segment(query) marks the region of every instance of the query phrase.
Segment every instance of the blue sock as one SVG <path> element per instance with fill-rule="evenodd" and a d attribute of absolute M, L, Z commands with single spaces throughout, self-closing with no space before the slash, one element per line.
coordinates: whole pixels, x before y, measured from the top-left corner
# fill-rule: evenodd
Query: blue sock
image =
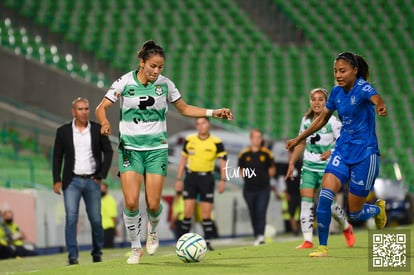
<path fill-rule="evenodd" d="M 370 204 L 364 204 L 363 209 L 358 212 L 351 212 L 349 213 L 349 217 L 351 221 L 365 221 L 372 217 L 377 215 L 380 211 L 380 209 L 378 206 Z"/>
<path fill-rule="evenodd" d="M 326 246 L 327 244 L 329 233 L 329 229 L 331 218 L 331 207 L 333 200 L 335 196 L 334 192 L 328 189 L 322 189 L 319 196 L 319 202 L 317 208 L 316 213 L 318 224 L 318 228 L 319 244 L 322 245 Z"/>

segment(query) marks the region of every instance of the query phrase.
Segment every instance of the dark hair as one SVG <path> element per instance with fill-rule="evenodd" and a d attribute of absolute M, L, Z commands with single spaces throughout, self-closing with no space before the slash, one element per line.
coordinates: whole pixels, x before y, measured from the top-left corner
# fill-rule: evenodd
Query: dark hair
<path fill-rule="evenodd" d="M 310 98 L 315 92 L 322 92 L 325 98 L 325 101 L 327 101 L 328 95 L 328 93 L 326 89 L 322 88 L 315 88 L 311 90 L 309 94 Z M 305 113 L 305 117 L 309 119 L 313 117 L 314 115 L 314 110 L 313 112 L 312 108 L 308 108 L 310 109 Z"/>
<path fill-rule="evenodd" d="M 364 80 L 369 81 L 369 67 L 367 63 L 362 56 L 356 54 L 355 57 L 358 63 L 358 70 L 357 77 L 362 77 Z"/>
<path fill-rule="evenodd" d="M 358 55 L 359 54 L 354 54 L 350 52 L 343 52 L 338 55 L 335 59 L 336 60 L 342 59 L 349 63 L 353 68 L 358 67 L 357 78 L 361 77 L 368 82 L 369 78 L 369 67 L 367 63 L 362 56 Z"/>
<path fill-rule="evenodd" d="M 157 54 L 165 58 L 164 51 L 162 47 L 158 45 L 152 40 L 148 40 L 143 44 L 142 48 L 138 51 L 137 56 L 138 58 L 143 60 L 145 62 L 149 57 L 149 56 Z"/>

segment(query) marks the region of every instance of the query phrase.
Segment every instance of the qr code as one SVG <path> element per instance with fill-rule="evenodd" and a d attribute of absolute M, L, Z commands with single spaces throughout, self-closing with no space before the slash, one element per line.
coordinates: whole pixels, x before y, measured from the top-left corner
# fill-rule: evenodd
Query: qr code
<path fill-rule="evenodd" d="M 380 232 L 376 231 L 370 233 L 370 263 L 371 261 L 370 269 L 375 270 L 406 271 L 410 269 L 409 245 L 410 231 L 408 230 L 388 230 Z"/>

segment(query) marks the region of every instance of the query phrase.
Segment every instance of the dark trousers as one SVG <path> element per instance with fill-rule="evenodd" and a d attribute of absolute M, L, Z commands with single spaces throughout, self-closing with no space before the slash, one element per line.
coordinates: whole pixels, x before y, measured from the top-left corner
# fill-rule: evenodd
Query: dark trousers
<path fill-rule="evenodd" d="M 249 212 L 254 235 L 256 237 L 260 235 L 264 235 L 266 222 L 266 217 L 270 196 L 270 192 L 269 188 L 264 190 L 254 191 L 249 191 L 243 190 L 243 196 L 248 207 Z"/>
<path fill-rule="evenodd" d="M 0 245 L 0 259 L 7 259 L 15 256 L 15 252 L 14 251 L 11 247 L 7 246 Z"/>
<path fill-rule="evenodd" d="M 115 229 L 116 228 L 107 228 L 109 229 L 104 229 L 104 248 L 112 248 L 114 247 Z"/>
<path fill-rule="evenodd" d="M 14 247 L 16 248 L 16 256 L 25 257 L 32 256 L 36 256 L 39 254 L 36 251 L 27 249 L 23 246 L 18 246 Z"/>

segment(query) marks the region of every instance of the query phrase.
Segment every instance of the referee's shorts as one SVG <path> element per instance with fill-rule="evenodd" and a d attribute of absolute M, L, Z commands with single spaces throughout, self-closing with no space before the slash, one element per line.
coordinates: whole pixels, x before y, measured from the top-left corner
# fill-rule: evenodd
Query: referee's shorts
<path fill-rule="evenodd" d="M 184 199 L 194 199 L 199 198 L 200 201 L 214 203 L 214 197 L 215 181 L 213 172 L 197 172 L 187 171 L 184 181 L 184 186 L 183 195 Z"/>

